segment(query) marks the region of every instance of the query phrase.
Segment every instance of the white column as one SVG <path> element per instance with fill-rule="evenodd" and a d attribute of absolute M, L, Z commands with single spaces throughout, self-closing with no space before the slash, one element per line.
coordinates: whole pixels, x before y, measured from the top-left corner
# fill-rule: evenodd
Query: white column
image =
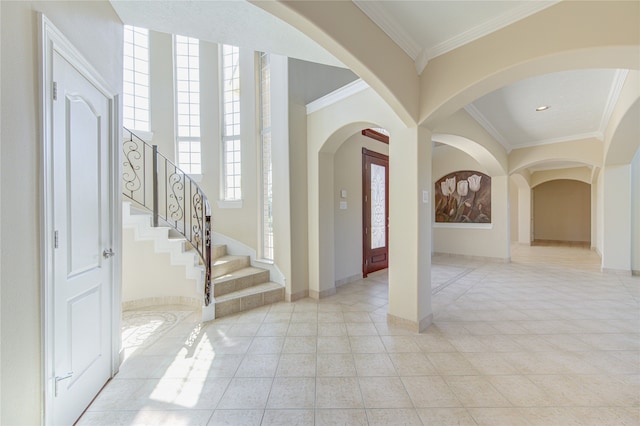
<path fill-rule="evenodd" d="M 531 245 L 531 222 L 532 218 L 531 213 L 531 196 L 532 192 L 530 187 L 528 185 L 524 187 L 519 186 L 518 191 L 518 243 L 524 245 Z"/>
<path fill-rule="evenodd" d="M 272 167 L 272 208 L 274 251 L 274 262 L 284 277 L 286 294 L 292 294 L 292 274 L 291 199 L 289 146 L 288 83 L 288 61 L 287 57 L 272 54 L 270 58 L 271 78 L 271 103 L 272 121 L 271 125 L 272 137 L 271 153 Z M 265 182 L 261 179 L 260 192 Z M 263 243 L 262 234 L 257 240 Z M 262 225 L 257 228 L 262 232 Z"/>
<path fill-rule="evenodd" d="M 592 174 L 591 191 L 591 245 L 591 250 L 598 251 L 598 215 L 599 211 L 598 206 L 598 194 L 597 173 Z"/>
<path fill-rule="evenodd" d="M 174 109 L 174 73 L 173 50 L 173 35 L 149 30 L 149 43 L 150 61 L 149 65 L 150 91 L 150 110 L 151 130 L 153 134 L 152 144 L 158 145 L 159 151 L 171 161 L 175 163 L 175 131 L 174 124 L 175 120 Z"/>
<path fill-rule="evenodd" d="M 620 166 L 606 166 L 603 171 L 604 175 L 603 208 L 603 218 L 604 222 L 603 235 L 602 269 L 608 271 L 631 271 L 631 165 L 622 165 Z"/>
<path fill-rule="evenodd" d="M 308 162 L 309 172 L 309 265 L 309 296 L 315 299 L 329 296 L 335 293 L 335 279 L 334 275 L 335 263 L 333 248 L 334 244 L 334 230 L 333 223 L 334 219 L 333 202 L 333 153 L 317 152 L 311 154 Z"/>
<path fill-rule="evenodd" d="M 631 219 L 632 241 L 632 245 L 631 252 L 632 256 L 631 265 L 633 274 L 640 275 L 640 148 L 636 153 L 631 165 L 631 189 L 632 211 Z"/>
<path fill-rule="evenodd" d="M 391 133 L 389 150 L 390 154 L 389 180 L 390 188 L 389 265 L 389 300 L 388 317 L 389 321 L 398 323 L 416 331 L 422 331 L 432 322 L 431 291 L 431 230 L 432 226 L 431 205 L 432 186 L 431 179 L 431 158 L 432 152 L 431 131 L 418 127 L 395 131 Z"/>

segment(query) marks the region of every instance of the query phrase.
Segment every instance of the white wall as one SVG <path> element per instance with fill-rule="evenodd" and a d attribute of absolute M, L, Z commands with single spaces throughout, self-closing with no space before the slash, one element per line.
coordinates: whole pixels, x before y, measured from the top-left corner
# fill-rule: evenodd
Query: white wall
<path fill-rule="evenodd" d="M 603 217 L 604 221 L 603 236 L 602 265 L 603 270 L 631 272 L 631 213 L 632 209 L 631 190 L 631 164 L 616 166 L 606 166 L 603 171 L 604 184 L 603 199 Z"/>
<path fill-rule="evenodd" d="M 227 236 L 255 249 L 259 249 L 258 206 L 259 197 L 258 178 L 259 147 L 258 132 L 256 125 L 257 118 L 256 97 L 255 56 L 252 50 L 240 49 L 242 167 L 242 206 L 233 205 L 231 209 L 229 203 L 219 202 L 221 195 L 221 116 L 219 74 L 219 45 L 200 40 L 200 86 L 202 175 L 196 178 L 206 194 L 212 207 L 212 226 L 215 231 Z M 173 35 L 150 31 L 150 68 L 151 78 L 150 97 L 151 127 L 153 134 L 152 143 L 157 144 L 161 153 L 173 161 L 176 157 L 175 137 Z"/>
<path fill-rule="evenodd" d="M 335 277 L 336 285 L 343 284 L 362 277 L 362 221 L 363 217 L 362 206 L 362 148 L 388 155 L 389 149 L 388 145 L 357 133 L 344 142 L 334 155 L 334 233 Z M 347 210 L 341 210 L 338 206 L 341 201 L 347 201 Z M 340 197 L 340 192 L 343 188 L 347 192 L 346 200 Z"/>
<path fill-rule="evenodd" d="M 603 251 L 604 218 L 604 170 L 601 169 L 597 176 L 595 184 L 596 188 L 596 208 L 595 206 L 596 214 L 596 238 L 595 245 L 592 241 L 592 245 L 597 253 L 602 257 Z"/>
<path fill-rule="evenodd" d="M 433 253 L 441 253 L 471 256 L 496 258 L 503 260 L 509 259 L 509 215 L 508 210 L 509 180 L 508 176 L 492 176 L 492 218 L 491 229 L 471 229 L 463 224 L 435 224 L 433 232 Z M 487 174 L 486 168 L 470 156 L 458 149 L 447 146 L 439 146 L 433 150 L 433 164 L 432 181 L 435 182 L 442 177 L 452 172 L 463 170 L 476 170 Z"/>
<path fill-rule="evenodd" d="M 517 198 L 519 215 L 518 224 L 518 240 L 519 244 L 530 245 L 532 238 L 532 222 L 531 218 L 532 212 L 531 200 L 532 196 L 531 188 L 527 186 L 520 189 L 518 193 L 518 200 Z"/>
<path fill-rule="evenodd" d="M 0 266 L 1 322 L 2 344 L 1 363 L 1 398 L 2 416 L 0 423 L 8 425 L 33 425 L 42 423 L 42 364 L 41 326 L 40 225 L 40 181 L 39 160 L 41 151 L 38 70 L 38 20 L 35 12 L 42 11 L 101 74 L 116 92 L 122 93 L 122 24 L 108 2 L 33 2 L 29 1 L 11 2 L 1 1 L 0 5 L 1 13 L 1 50 L 2 75 L 1 88 L 2 144 L 0 148 L 2 207 L 0 228 L 2 233 Z"/>
<path fill-rule="evenodd" d="M 308 213 L 307 152 L 307 121 L 306 106 L 289 102 L 289 159 L 291 218 L 291 252 L 292 273 L 291 282 L 287 286 L 287 300 L 308 296 L 309 284 Z"/>
<path fill-rule="evenodd" d="M 510 220 L 510 242 L 518 242 L 519 240 L 519 189 L 516 183 L 515 184 L 511 178 L 509 180 L 509 188 L 510 198 L 509 202 Z"/>
<path fill-rule="evenodd" d="M 198 291 L 196 280 L 186 278 L 186 268 L 182 265 L 171 265 L 171 258 L 169 253 L 156 252 L 153 240 L 135 240 L 135 232 L 133 228 L 124 228 L 122 235 L 122 276 L 122 302 L 138 301 L 143 299 L 162 298 L 170 304 L 192 304 L 199 307 L 202 299 L 202 292 Z"/>
<path fill-rule="evenodd" d="M 174 118 L 174 73 L 173 50 L 173 35 L 154 31 L 149 31 L 150 89 L 150 124 L 153 135 L 152 143 L 158 145 L 158 150 L 171 161 L 175 163 L 175 146 L 174 141 L 175 137 Z"/>
<path fill-rule="evenodd" d="M 274 248 L 274 260 L 285 279 L 285 294 L 291 294 L 293 267 L 292 217 L 291 182 L 290 163 L 289 124 L 288 61 L 286 57 L 278 55 L 270 55 L 271 143 L 272 173 L 272 209 Z M 260 215 L 260 224 L 257 229 L 262 233 L 262 215 Z M 262 236 L 258 239 L 262 246 Z"/>

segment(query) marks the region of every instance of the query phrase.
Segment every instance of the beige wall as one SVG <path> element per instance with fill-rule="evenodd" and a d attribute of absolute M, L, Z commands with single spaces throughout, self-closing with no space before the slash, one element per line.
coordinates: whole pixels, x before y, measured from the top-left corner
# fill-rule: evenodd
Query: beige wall
<path fill-rule="evenodd" d="M 345 283 L 362 277 L 362 215 L 362 148 L 388 155 L 389 149 L 388 145 L 357 133 L 346 140 L 334 155 L 334 230 L 335 280 L 337 285 Z M 341 201 L 347 201 L 347 209 L 342 211 L 339 207 Z M 347 197 L 342 199 L 339 192 L 343 189 L 347 191 Z"/>
<path fill-rule="evenodd" d="M 2 231 L 1 284 L 1 332 L 2 336 L 1 373 L 2 416 L 0 423 L 4 425 L 41 424 L 43 407 L 42 392 L 43 387 L 41 331 L 40 220 L 40 173 L 41 131 L 39 111 L 38 56 L 38 21 L 36 12 L 42 11 L 101 74 L 115 92 L 122 93 L 122 24 L 108 2 L 15 2 L 1 1 L 1 61 L 2 65 L 1 100 L 1 115 L 3 119 L 1 152 Z"/>
<path fill-rule="evenodd" d="M 591 237 L 591 186 L 583 182 L 572 180 L 555 180 L 544 183 L 533 188 L 533 204 L 534 240 L 547 240 L 585 242 L 589 242 Z"/>

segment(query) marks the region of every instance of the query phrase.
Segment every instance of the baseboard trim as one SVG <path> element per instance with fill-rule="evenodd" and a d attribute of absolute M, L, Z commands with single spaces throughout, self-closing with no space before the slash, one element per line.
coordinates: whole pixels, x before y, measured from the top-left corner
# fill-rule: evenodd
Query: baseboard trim
<path fill-rule="evenodd" d="M 433 314 L 429 314 L 429 315 L 418 322 L 416 322 L 387 313 L 387 322 L 405 329 L 418 333 L 420 333 L 428 328 L 432 324 L 433 320 Z"/>
<path fill-rule="evenodd" d="M 323 298 L 329 297 L 336 294 L 337 291 L 335 287 L 325 290 L 319 292 L 314 290 L 309 290 L 309 297 L 316 300 L 319 300 Z"/>
<path fill-rule="evenodd" d="M 335 287 L 339 287 L 353 282 L 358 281 L 363 279 L 363 275 L 364 274 L 360 273 L 338 280 L 335 281 Z"/>
<path fill-rule="evenodd" d="M 286 292 L 285 295 L 285 301 L 290 302 L 295 302 L 295 301 L 309 297 L 309 290 L 304 290 L 296 293 L 292 293 Z"/>
<path fill-rule="evenodd" d="M 622 276 L 630 276 L 634 275 L 634 271 L 630 270 L 626 270 L 610 268 L 601 268 L 601 272 L 605 273 L 606 274 Z"/>
<path fill-rule="evenodd" d="M 640 270 L 632 270 L 632 276 L 640 276 Z"/>
<path fill-rule="evenodd" d="M 165 296 L 161 297 L 157 297 L 137 299 L 122 302 L 122 311 L 133 310 L 147 307 L 167 305 L 175 305 L 190 306 L 198 309 L 202 308 L 202 300 L 195 298 L 179 296 Z"/>
<path fill-rule="evenodd" d="M 505 258 L 495 257 L 480 256 L 459 254 L 451 253 L 435 252 L 432 254 L 432 258 L 436 256 L 452 257 L 455 258 L 471 260 L 478 260 L 488 262 L 511 263 L 511 257 L 509 256 Z"/>

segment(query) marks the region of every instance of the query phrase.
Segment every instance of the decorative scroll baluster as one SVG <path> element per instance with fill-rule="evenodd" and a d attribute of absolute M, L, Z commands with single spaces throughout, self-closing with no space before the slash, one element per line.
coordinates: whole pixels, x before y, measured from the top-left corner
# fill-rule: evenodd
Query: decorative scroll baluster
<path fill-rule="evenodd" d="M 205 194 L 196 182 L 159 152 L 156 145 L 151 146 L 127 129 L 124 129 L 125 135 L 123 139 L 123 195 L 132 200 L 139 206 L 152 212 L 155 227 L 161 221 L 175 229 L 193 246 L 205 266 L 204 301 L 207 307 L 211 302 L 211 215 L 210 206 Z M 152 167 L 147 167 L 147 152 L 151 152 Z M 150 191 L 152 195 L 151 200 L 147 199 L 147 186 L 151 186 Z M 164 199 L 164 210 L 160 210 L 161 194 Z"/>
<path fill-rule="evenodd" d="M 158 150 L 157 145 L 153 145 L 152 148 L 153 157 L 152 178 L 153 204 L 153 226 L 158 227 L 159 220 L 158 203 Z"/>

